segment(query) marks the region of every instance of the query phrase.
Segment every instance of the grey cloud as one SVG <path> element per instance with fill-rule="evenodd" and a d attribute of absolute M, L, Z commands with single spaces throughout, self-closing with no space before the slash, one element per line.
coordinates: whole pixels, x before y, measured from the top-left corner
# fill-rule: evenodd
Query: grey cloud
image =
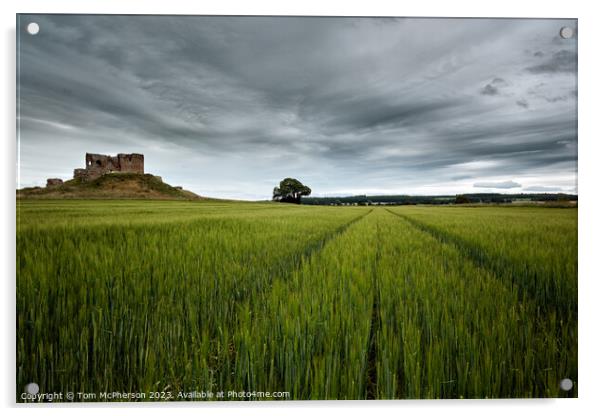
<path fill-rule="evenodd" d="M 456 175 L 449 178 L 455 181 L 461 180 L 473 178 L 472 177 L 471 175 Z"/>
<path fill-rule="evenodd" d="M 433 186 L 451 177 L 487 182 L 487 178 L 537 174 L 543 184 L 548 176 L 562 172 L 568 175 L 576 173 L 576 127 L 573 100 L 554 102 L 554 109 L 537 107 L 538 101 L 571 94 L 575 75 L 561 70 L 555 72 L 563 88 L 551 84 L 538 91 L 539 79 L 523 67 L 550 64 L 543 58 L 528 56 L 515 45 L 531 43 L 530 50 L 546 50 L 546 57 L 556 57 L 558 69 L 569 66 L 570 56 L 558 52 L 573 51 L 564 44 L 554 45 L 545 34 L 556 29 L 558 22 L 545 20 L 298 18 L 253 17 L 38 15 L 20 18 L 38 20 L 43 30 L 35 37 L 20 35 L 21 159 L 24 182 L 43 185 L 47 173 L 34 167 L 46 154 L 65 158 L 61 171 L 70 172 L 86 151 L 116 153 L 131 150 L 145 153 L 148 169 L 178 183 L 190 183 L 198 192 L 231 192 L 245 177 L 248 193 L 269 197 L 269 182 L 290 175 L 307 176 L 317 193 L 336 192 L 341 189 L 406 189 L 429 193 Z M 541 96 L 529 96 L 529 112 L 519 104 L 530 88 Z M 492 163 L 488 169 L 468 164 L 471 160 Z"/>
<path fill-rule="evenodd" d="M 544 63 L 525 68 L 530 72 L 535 74 L 548 73 L 576 72 L 577 68 L 577 55 L 576 51 L 562 50 L 553 54 L 551 58 Z"/>
<path fill-rule="evenodd" d="M 523 190 L 529 192 L 559 192 L 563 191 L 563 189 L 559 187 L 541 186 L 527 186 L 529 187 L 524 187 Z"/>
<path fill-rule="evenodd" d="M 472 186 L 479 188 L 484 188 L 505 189 L 509 189 L 521 187 L 521 184 L 518 183 L 513 181 L 505 181 L 501 182 L 482 182 L 476 183 Z"/>
<path fill-rule="evenodd" d="M 432 99 L 432 101 L 404 101 L 396 103 L 393 97 L 380 96 L 363 99 L 352 99 L 345 102 L 334 102 L 330 104 L 332 110 L 328 117 L 317 114 L 317 121 L 322 127 L 326 127 L 330 132 L 356 130 L 361 131 L 386 127 L 415 125 L 437 120 L 448 109 L 461 105 L 462 99 Z M 314 116 L 318 113 L 313 108 Z M 324 118 L 323 125 L 319 120 Z"/>
<path fill-rule="evenodd" d="M 565 101 L 573 97 L 566 95 L 564 96 L 546 97 L 545 96 L 546 101 L 552 103 L 560 101 Z"/>
<path fill-rule="evenodd" d="M 482 95 L 497 95 L 500 93 L 500 89 L 503 87 L 507 86 L 508 84 L 505 79 L 498 77 L 494 77 L 491 82 L 486 85 L 480 91 Z"/>
<path fill-rule="evenodd" d="M 517 101 L 516 100 L 516 104 L 521 107 L 526 108 L 530 107 L 529 106 L 528 102 L 526 100 L 522 99 Z"/>
<path fill-rule="evenodd" d="M 486 86 L 481 89 L 481 94 L 486 95 L 498 95 L 499 93 L 499 89 L 491 84 L 487 84 Z"/>

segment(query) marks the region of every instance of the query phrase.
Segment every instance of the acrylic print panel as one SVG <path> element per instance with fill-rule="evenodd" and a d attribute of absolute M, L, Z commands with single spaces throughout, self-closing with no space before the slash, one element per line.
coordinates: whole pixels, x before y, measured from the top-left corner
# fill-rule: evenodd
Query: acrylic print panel
<path fill-rule="evenodd" d="M 577 397 L 577 344 L 577 21 L 573 19 L 503 19 L 58 15 L 17 15 L 18 114 L 16 402 L 392 399 Z"/>

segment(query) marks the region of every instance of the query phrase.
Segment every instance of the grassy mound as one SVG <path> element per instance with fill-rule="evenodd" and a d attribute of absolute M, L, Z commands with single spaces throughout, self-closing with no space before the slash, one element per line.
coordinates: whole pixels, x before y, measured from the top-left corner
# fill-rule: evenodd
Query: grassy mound
<path fill-rule="evenodd" d="M 78 179 L 74 179 L 67 181 L 61 186 L 46 188 L 39 187 L 25 188 L 17 191 L 17 198 L 79 199 L 200 199 L 201 197 L 189 191 L 177 188 L 165 183 L 159 178 L 151 174 L 115 173 L 104 175 L 90 182 L 84 182 Z"/>

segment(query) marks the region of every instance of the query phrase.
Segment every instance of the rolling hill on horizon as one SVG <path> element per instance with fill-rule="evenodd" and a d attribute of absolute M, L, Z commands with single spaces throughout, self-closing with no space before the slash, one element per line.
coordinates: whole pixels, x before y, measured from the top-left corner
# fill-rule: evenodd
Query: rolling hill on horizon
<path fill-rule="evenodd" d="M 161 178 L 150 174 L 120 173 L 113 173 L 104 175 L 94 180 L 86 182 L 75 179 L 69 180 L 58 186 L 46 187 L 30 187 L 17 190 L 17 198 L 22 199 L 163 199 L 190 200 L 205 199 L 192 192 L 163 182 Z"/>

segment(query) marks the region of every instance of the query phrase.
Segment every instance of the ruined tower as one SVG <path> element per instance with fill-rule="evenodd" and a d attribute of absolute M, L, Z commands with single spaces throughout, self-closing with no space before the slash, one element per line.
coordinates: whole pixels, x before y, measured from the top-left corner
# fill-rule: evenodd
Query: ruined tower
<path fill-rule="evenodd" d="M 144 174 L 144 155 L 140 154 L 120 154 L 114 156 L 86 153 L 85 162 L 85 168 L 74 169 L 74 179 L 79 179 L 83 181 L 91 181 L 105 174 L 118 172 L 125 173 L 131 173 Z"/>

